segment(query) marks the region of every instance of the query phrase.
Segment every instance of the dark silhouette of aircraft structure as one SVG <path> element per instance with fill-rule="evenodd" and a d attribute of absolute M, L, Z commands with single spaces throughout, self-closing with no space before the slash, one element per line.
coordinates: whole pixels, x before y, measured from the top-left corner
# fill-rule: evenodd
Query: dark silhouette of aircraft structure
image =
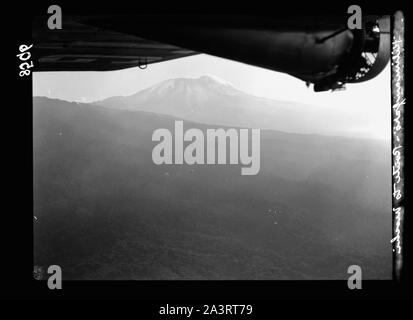
<path fill-rule="evenodd" d="M 34 71 L 105 71 L 136 67 L 144 69 L 151 64 L 198 54 L 204 53 L 280 72 L 286 73 L 302 80 L 308 85 L 313 84 L 314 91 L 340 90 L 347 83 L 356 83 L 366 81 L 375 77 L 383 70 L 390 58 L 390 16 L 371 15 L 363 16 L 361 29 L 348 30 L 346 17 L 333 15 L 293 16 L 257 16 L 245 14 L 114 14 L 64 15 L 62 30 L 50 30 L 46 23 L 48 15 L 38 16 L 34 19 L 32 33 L 36 61 Z"/>

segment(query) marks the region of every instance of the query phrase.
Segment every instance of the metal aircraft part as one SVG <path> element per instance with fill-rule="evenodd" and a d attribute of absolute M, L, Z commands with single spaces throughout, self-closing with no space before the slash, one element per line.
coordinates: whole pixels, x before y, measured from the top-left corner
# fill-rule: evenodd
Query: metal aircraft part
<path fill-rule="evenodd" d="M 388 62 L 390 57 L 390 25 L 388 16 L 363 16 L 363 29 L 350 31 L 347 27 L 347 20 L 336 16 L 323 17 L 319 16 L 305 17 L 257 17 L 245 15 L 170 15 L 137 14 L 115 15 L 65 16 L 64 28 L 60 30 L 48 30 L 46 22 L 48 16 L 40 16 L 35 19 L 33 29 L 35 71 L 105 71 L 123 69 L 137 66 L 144 70 L 150 64 L 188 56 L 200 53 L 205 53 L 292 75 L 308 83 L 313 83 L 315 91 L 337 90 L 343 87 L 345 83 L 355 83 L 368 80 L 380 73 Z"/>
<path fill-rule="evenodd" d="M 143 68 L 149 64 L 192 55 L 197 53 L 192 51 L 179 48 L 175 46 L 148 40 L 129 34 L 116 32 L 77 22 L 76 18 L 66 19 L 63 30 L 49 30 L 42 19 L 37 19 L 33 27 L 34 55 L 38 60 L 35 71 L 111 71 L 139 66 Z"/>

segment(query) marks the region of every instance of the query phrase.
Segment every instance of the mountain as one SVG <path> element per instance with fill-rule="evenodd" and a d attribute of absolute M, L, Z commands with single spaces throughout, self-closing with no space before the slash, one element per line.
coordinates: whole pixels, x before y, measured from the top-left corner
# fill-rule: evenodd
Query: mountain
<path fill-rule="evenodd" d="M 55 263 L 62 267 L 66 279 L 347 279 L 348 265 L 356 264 L 362 267 L 364 279 L 390 279 L 392 270 L 391 225 L 390 152 L 385 144 L 375 140 L 296 134 L 265 130 L 261 132 L 261 170 L 257 176 L 242 176 L 238 165 L 195 166 L 181 165 L 156 166 L 152 161 L 151 153 L 155 143 L 150 139 L 154 130 L 160 128 L 173 129 L 176 118 L 142 111 L 128 111 L 38 97 L 33 99 L 34 187 L 34 265 L 47 266 Z M 203 132 L 211 126 L 185 121 L 185 128 L 200 128 Z"/>
<path fill-rule="evenodd" d="M 167 80 L 131 95 L 124 97 L 118 96 L 95 102 L 93 104 L 115 109 L 135 111 L 145 111 L 167 115 L 190 121 L 207 124 L 240 127 L 268 129 L 296 133 L 307 133 L 351 136 L 362 135 L 358 129 L 364 127 L 363 121 L 342 110 L 283 101 L 262 98 L 247 94 L 237 89 L 230 83 L 212 76 L 204 76 L 197 78 L 180 78 Z"/>

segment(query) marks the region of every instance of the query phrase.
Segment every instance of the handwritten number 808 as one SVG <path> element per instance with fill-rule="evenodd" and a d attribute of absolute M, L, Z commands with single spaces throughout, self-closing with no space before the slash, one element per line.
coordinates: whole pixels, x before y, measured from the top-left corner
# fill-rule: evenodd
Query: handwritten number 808
<path fill-rule="evenodd" d="M 24 61 L 19 65 L 19 67 L 22 71 L 19 72 L 19 77 L 28 76 L 31 74 L 30 68 L 34 67 L 33 62 L 33 61 L 26 62 L 31 58 L 31 54 L 28 50 L 32 48 L 33 45 L 28 45 L 30 46 L 25 45 L 21 45 L 19 48 L 20 53 L 16 55 L 20 60 L 20 61 Z"/>

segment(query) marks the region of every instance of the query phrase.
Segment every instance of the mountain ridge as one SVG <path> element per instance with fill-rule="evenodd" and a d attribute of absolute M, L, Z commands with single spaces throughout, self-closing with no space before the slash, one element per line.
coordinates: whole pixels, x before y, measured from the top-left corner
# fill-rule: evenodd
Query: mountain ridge
<path fill-rule="evenodd" d="M 391 186 L 385 183 L 391 178 L 389 156 L 382 156 L 385 149 L 365 140 L 313 136 L 265 131 L 261 133 L 261 170 L 257 176 L 241 176 L 237 165 L 172 165 L 156 166 L 150 157 L 155 143 L 151 139 L 153 131 L 158 128 L 173 130 L 175 118 L 148 112 L 115 110 L 87 104 L 65 102 L 44 98 L 35 98 L 33 105 L 33 125 L 34 215 L 38 218 L 34 223 L 34 263 L 41 266 L 61 265 L 67 279 L 161 279 L 165 280 L 178 279 L 268 279 L 347 279 L 347 266 L 356 261 L 363 269 L 364 279 L 389 279 L 391 275 L 391 205 Z M 192 127 L 205 131 L 212 126 L 188 123 Z"/>
<path fill-rule="evenodd" d="M 129 113 L 141 112 L 145 114 L 152 114 L 157 116 L 164 117 L 171 120 L 184 120 L 172 115 L 157 113 L 152 111 L 131 109 L 115 109 L 108 106 L 104 106 L 96 104 L 92 102 L 69 101 L 67 100 L 45 96 L 34 96 L 32 100 L 38 103 L 43 101 L 41 100 L 62 102 L 71 104 L 75 104 L 79 106 L 83 105 L 86 106 L 91 107 L 91 106 L 113 111 L 122 112 L 131 112 Z M 334 138 L 349 140 L 355 139 L 360 140 L 365 140 L 374 141 L 380 144 L 386 143 L 386 141 L 375 137 L 365 136 L 355 136 L 339 135 L 323 133 L 306 133 L 286 131 L 279 130 L 273 129 L 261 129 L 261 132 L 273 132 L 278 134 L 282 134 L 294 136 L 320 137 L 329 138 Z M 205 123 L 188 120 L 185 121 L 190 123 L 208 125 Z M 228 128 L 233 128 L 229 125 L 224 125 L 219 127 Z M 236 128 L 249 128 L 244 126 L 240 126 Z M 115 96 L 110 98 L 121 97 L 125 97 L 123 96 Z"/>
<path fill-rule="evenodd" d="M 91 104 L 114 109 L 149 111 L 155 113 L 171 115 L 178 118 L 205 124 L 266 129 L 288 132 L 345 136 L 354 136 L 373 137 L 372 133 L 367 130 L 363 131 L 365 123 L 360 119 L 340 109 L 272 99 L 251 95 L 236 88 L 224 80 L 218 81 L 210 76 L 203 76 L 196 78 L 177 78 L 165 80 L 128 96 L 116 96 L 93 102 Z"/>

